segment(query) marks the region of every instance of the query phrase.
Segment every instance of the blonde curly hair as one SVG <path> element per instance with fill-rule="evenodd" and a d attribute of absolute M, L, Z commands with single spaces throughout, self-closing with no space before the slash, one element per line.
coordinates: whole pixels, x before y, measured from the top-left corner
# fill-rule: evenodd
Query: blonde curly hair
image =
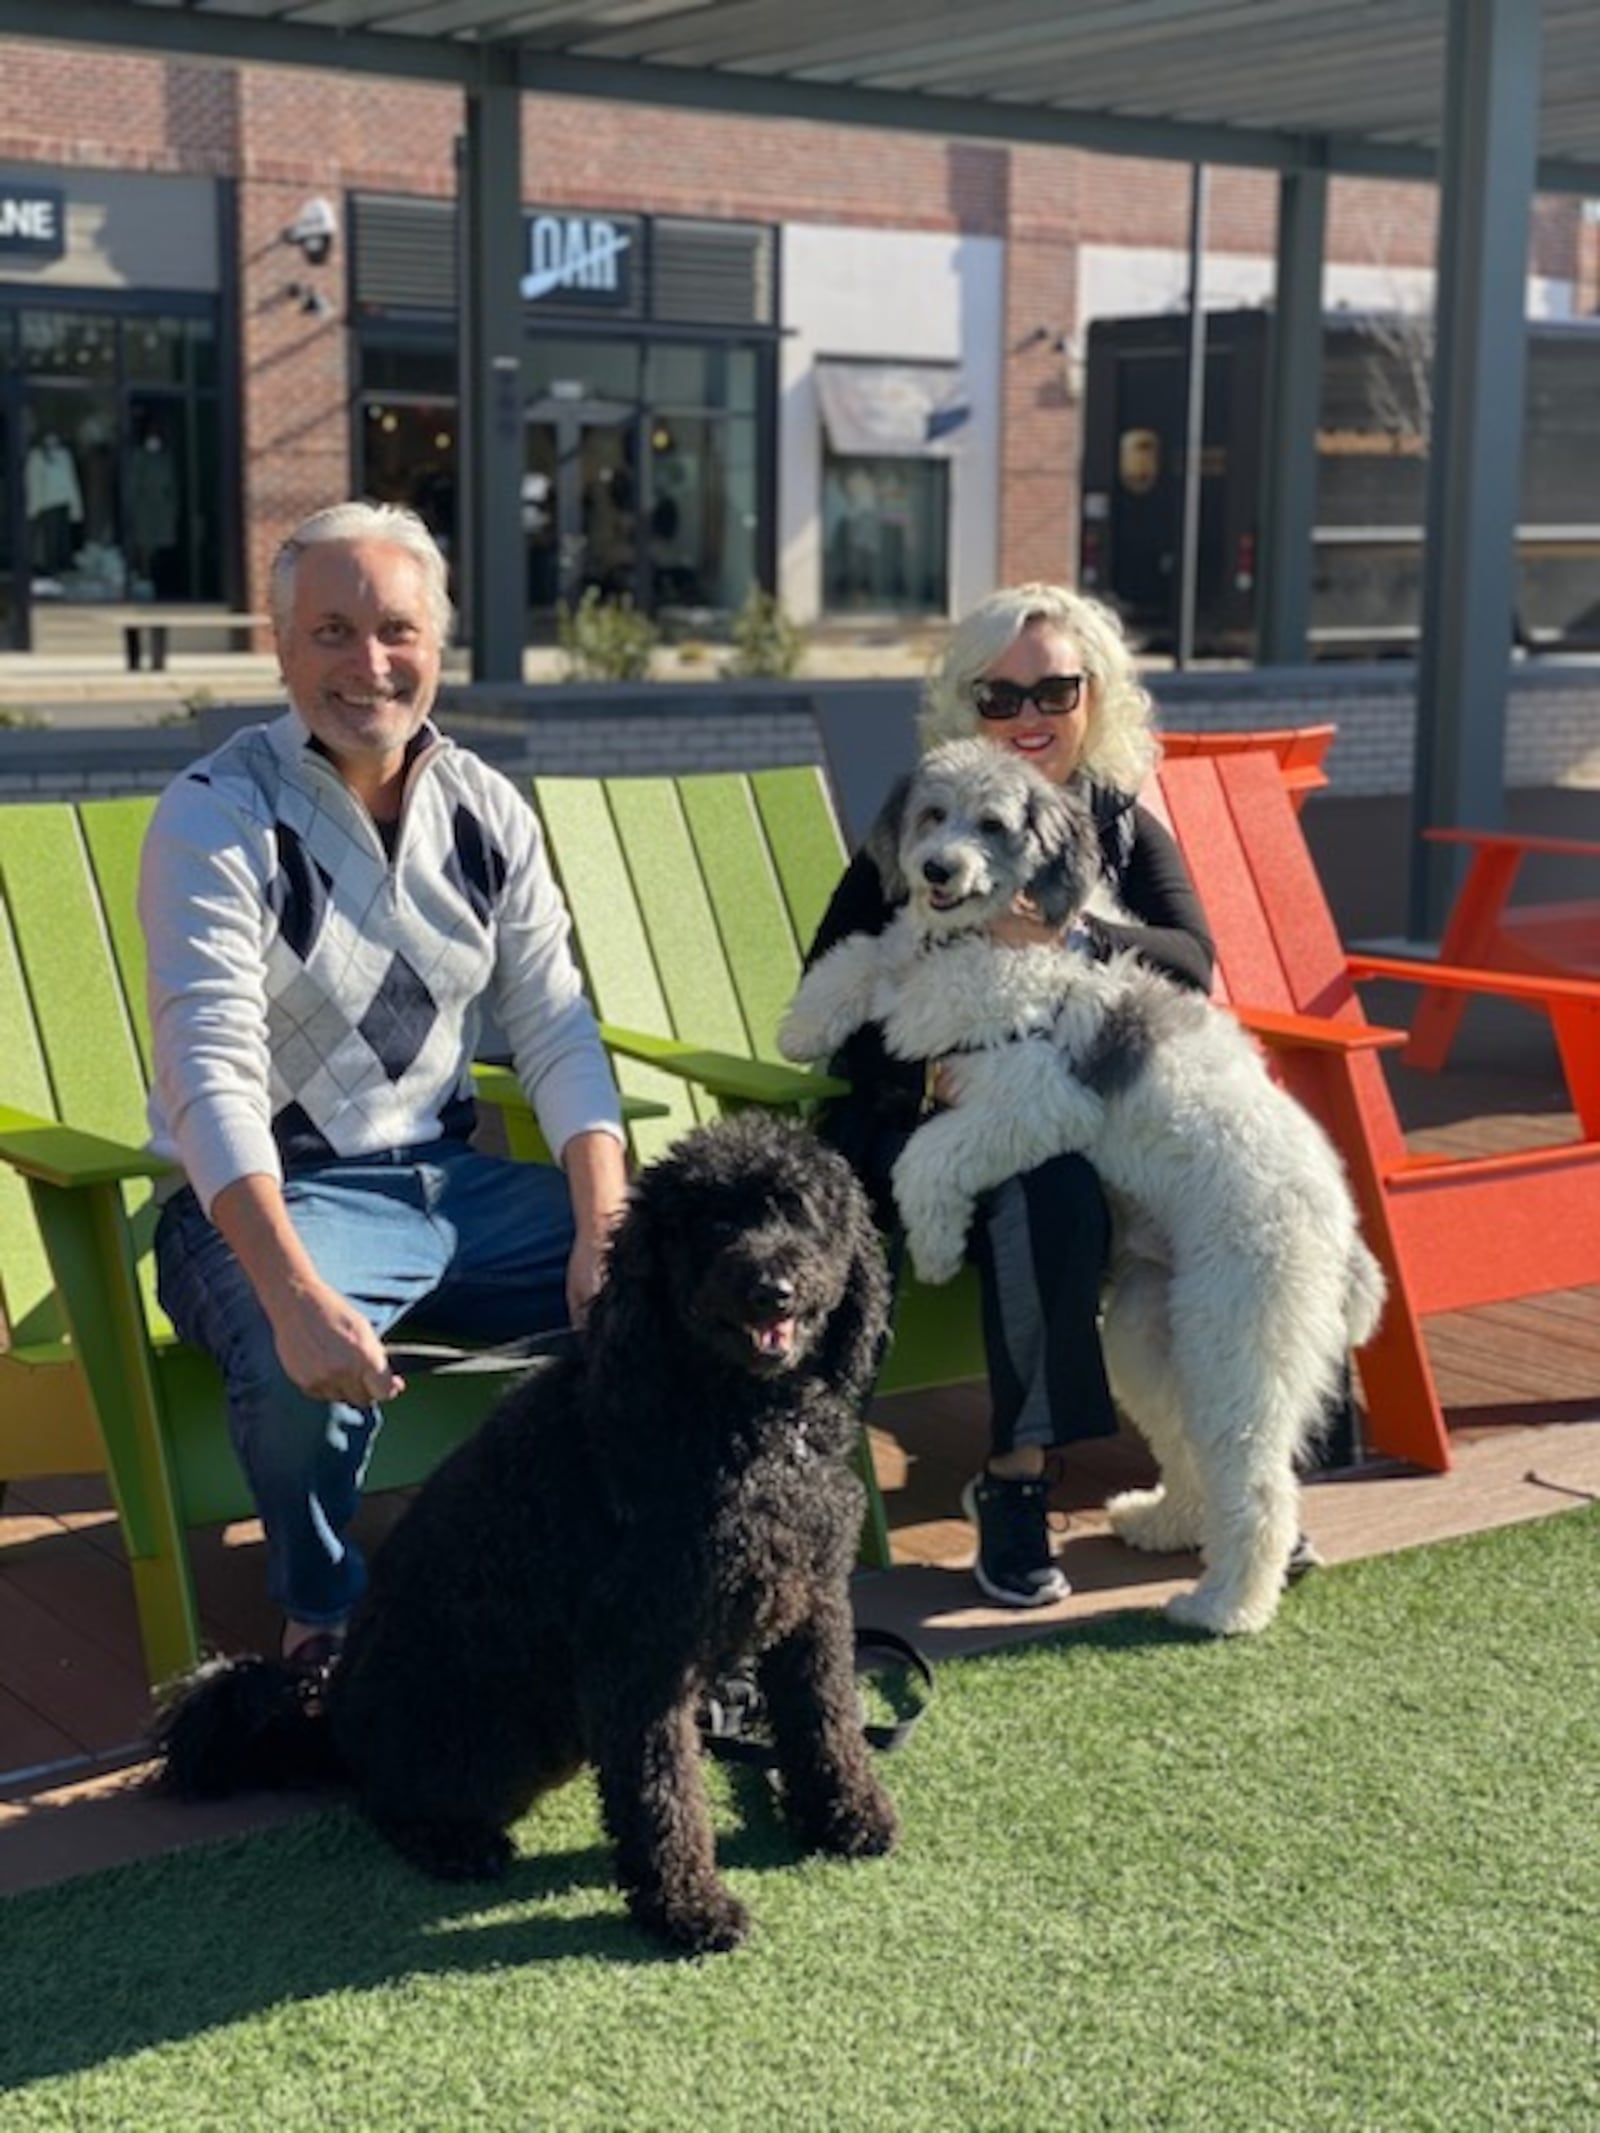
<path fill-rule="evenodd" d="M 1095 599 L 1058 585 L 1036 582 L 1003 589 L 988 596 L 956 625 L 937 667 L 925 682 L 918 728 L 923 749 L 982 731 L 971 694 L 972 684 L 1002 657 L 1029 624 L 1040 620 L 1069 634 L 1078 646 L 1089 681 L 1087 726 L 1078 768 L 1089 780 L 1131 793 L 1138 791 L 1160 760 L 1151 697 L 1138 681 L 1131 653 L 1115 613 Z"/>

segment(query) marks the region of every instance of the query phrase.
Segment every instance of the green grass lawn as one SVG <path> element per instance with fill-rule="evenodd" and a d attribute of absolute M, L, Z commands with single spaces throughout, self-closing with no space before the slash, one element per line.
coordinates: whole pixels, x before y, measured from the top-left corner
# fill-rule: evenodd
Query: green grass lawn
<path fill-rule="evenodd" d="M 575 1785 L 529 1818 L 512 1880 L 487 1898 L 419 1880 L 342 1810 L 0 1905 L 0 2128 L 351 2133 L 351 2129 L 785 2128 L 1158 2129 L 1180 2132 L 1600 2127 L 1600 1514 L 1584 1509 L 1471 1540 L 1332 1570 L 1305 1581 L 1261 1640 L 1211 1645 L 1134 1615 L 942 1668 L 936 1702 L 906 1752 L 884 1765 L 906 1825 L 899 1854 L 861 1867 L 796 1860 L 759 1782 L 715 1774 L 725 1864 L 759 1922 L 746 1950 L 697 1964 L 665 1959 L 629 1927 L 611 1887 L 589 1786 Z"/>

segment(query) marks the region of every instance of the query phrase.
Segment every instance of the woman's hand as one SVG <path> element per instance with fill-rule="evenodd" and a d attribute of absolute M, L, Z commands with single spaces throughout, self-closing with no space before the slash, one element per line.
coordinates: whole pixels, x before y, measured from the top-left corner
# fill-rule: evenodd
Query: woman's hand
<path fill-rule="evenodd" d="M 1063 944 L 1064 928 L 1044 919 L 1033 900 L 1024 892 L 1014 898 L 1009 909 L 989 922 L 987 930 L 989 937 L 999 944 L 1011 947 L 1058 946 Z"/>

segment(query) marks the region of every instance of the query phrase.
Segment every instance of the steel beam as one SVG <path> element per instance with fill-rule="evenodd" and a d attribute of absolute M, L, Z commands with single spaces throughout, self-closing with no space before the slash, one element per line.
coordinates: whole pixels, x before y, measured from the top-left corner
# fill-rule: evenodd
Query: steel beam
<path fill-rule="evenodd" d="M 462 237 L 459 316 L 461 449 L 465 480 L 460 521 L 466 535 L 461 585 L 475 681 L 520 682 L 525 628 L 526 584 L 521 511 L 521 477 L 524 457 L 521 276 L 523 265 L 520 132 L 521 94 L 512 68 L 487 60 L 480 81 L 467 94 L 459 221 Z"/>
<path fill-rule="evenodd" d="M 1496 827 L 1503 816 L 1506 697 L 1514 598 L 1514 548 L 1520 489 L 1526 350 L 1525 316 L 1530 217 L 1534 194 L 1540 75 L 1540 8 L 1535 0 L 1450 0 L 1437 267 L 1437 311 L 1414 769 L 1409 931 L 1417 940 L 1440 937 L 1460 864 L 1453 848 L 1424 843 L 1420 831 L 1435 826 Z"/>
<path fill-rule="evenodd" d="M 1269 339 L 1267 395 L 1257 549 L 1257 662 L 1263 665 L 1303 664 L 1308 655 L 1316 475 L 1316 440 L 1323 349 L 1322 292 L 1328 179 L 1320 170 L 1288 173 L 1279 182 L 1275 305 Z"/>

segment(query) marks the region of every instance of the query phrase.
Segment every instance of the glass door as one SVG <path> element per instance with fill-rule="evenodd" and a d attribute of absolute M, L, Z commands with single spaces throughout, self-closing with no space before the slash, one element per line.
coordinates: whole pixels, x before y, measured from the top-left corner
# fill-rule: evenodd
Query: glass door
<path fill-rule="evenodd" d="M 0 649 L 25 650 L 29 648 L 28 604 L 29 590 L 18 476 L 13 455 L 18 433 L 14 411 L 0 387 Z"/>
<path fill-rule="evenodd" d="M 639 596 L 638 469 L 639 410 L 633 403 L 566 399 L 550 394 L 528 404 L 521 509 L 527 556 L 527 595 L 530 618 L 548 627 L 559 603 L 573 608 L 591 586 L 606 600 Z"/>

